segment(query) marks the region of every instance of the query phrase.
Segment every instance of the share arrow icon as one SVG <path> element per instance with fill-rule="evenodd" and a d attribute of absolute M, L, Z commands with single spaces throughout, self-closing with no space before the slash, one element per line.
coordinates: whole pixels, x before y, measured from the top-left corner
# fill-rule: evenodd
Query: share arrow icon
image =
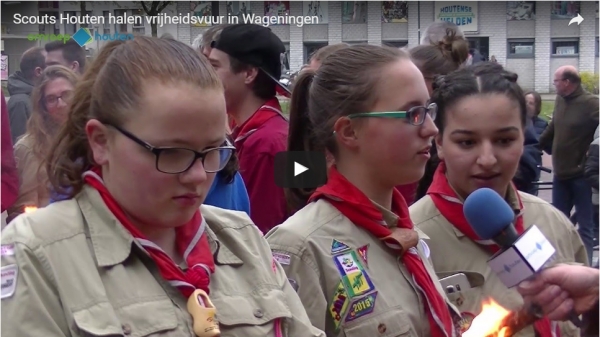
<path fill-rule="evenodd" d="M 571 24 L 576 23 L 579 25 L 581 24 L 581 22 L 585 19 L 579 14 L 577 14 L 577 16 L 571 19 L 568 25 L 570 26 Z"/>

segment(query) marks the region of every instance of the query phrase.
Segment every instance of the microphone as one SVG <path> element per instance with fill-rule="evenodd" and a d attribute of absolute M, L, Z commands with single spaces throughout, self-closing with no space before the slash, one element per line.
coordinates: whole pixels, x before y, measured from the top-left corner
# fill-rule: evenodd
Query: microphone
<path fill-rule="evenodd" d="M 464 202 L 463 211 L 466 219 L 476 234 L 483 240 L 492 240 L 502 248 L 488 260 L 488 264 L 506 287 L 511 288 L 532 277 L 544 267 L 551 259 L 555 253 L 555 249 L 536 225 L 532 225 L 519 236 L 513 224 L 516 216 L 514 211 L 498 193 L 488 188 L 481 188 L 470 194 Z M 575 326 L 581 327 L 581 319 L 572 311 L 571 321 Z"/>

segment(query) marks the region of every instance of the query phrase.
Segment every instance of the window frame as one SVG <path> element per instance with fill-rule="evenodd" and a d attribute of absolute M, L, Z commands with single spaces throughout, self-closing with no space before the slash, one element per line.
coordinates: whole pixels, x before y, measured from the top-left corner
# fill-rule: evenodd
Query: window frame
<path fill-rule="evenodd" d="M 567 58 L 580 57 L 580 40 L 577 36 L 572 38 L 553 38 L 551 39 L 550 48 L 550 57 L 553 58 Z M 572 54 L 557 54 L 554 52 L 556 48 L 554 44 L 558 42 L 576 42 L 576 53 Z"/>
<path fill-rule="evenodd" d="M 507 58 L 510 59 L 528 59 L 535 58 L 535 38 L 510 38 L 508 39 L 507 40 Z M 531 54 L 523 54 L 511 53 L 511 43 L 531 43 L 533 48 Z"/>

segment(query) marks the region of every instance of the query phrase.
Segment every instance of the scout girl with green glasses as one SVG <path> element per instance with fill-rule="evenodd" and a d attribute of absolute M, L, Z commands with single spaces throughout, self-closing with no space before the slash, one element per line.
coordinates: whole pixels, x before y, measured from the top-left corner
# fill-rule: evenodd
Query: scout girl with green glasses
<path fill-rule="evenodd" d="M 456 334 L 453 319 L 458 317 L 449 304 L 431 266 L 427 261 L 428 249 L 422 242 L 420 233 L 414 229 L 408 214 L 407 203 L 394 186 L 418 181 L 422 177 L 432 139 L 438 133 L 432 119 L 436 113 L 436 106 L 431 104 L 423 76 L 406 53 L 397 49 L 368 45 L 358 45 L 339 50 L 328 56 L 317 71 L 306 70 L 300 76 L 294 90 L 291 102 L 290 135 L 298 135 L 297 143 L 305 144 L 305 150 L 330 151 L 336 162 L 330 169 L 327 184 L 311 192 L 307 205 L 266 235 L 274 254 L 295 286 L 313 325 L 325 331 L 328 336 L 417 336 L 450 337 Z"/>

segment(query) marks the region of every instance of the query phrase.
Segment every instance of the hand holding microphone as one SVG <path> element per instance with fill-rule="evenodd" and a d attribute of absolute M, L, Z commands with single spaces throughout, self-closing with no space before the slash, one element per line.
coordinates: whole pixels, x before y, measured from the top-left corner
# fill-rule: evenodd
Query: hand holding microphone
<path fill-rule="evenodd" d="M 478 236 L 483 240 L 492 240 L 499 245 L 502 249 L 491 257 L 488 264 L 506 287 L 512 288 L 527 280 L 535 279 L 537 275 L 552 258 L 555 253 L 554 248 L 537 226 L 533 225 L 528 228 L 522 233 L 518 233 L 514 226 L 515 216 L 514 211 L 498 193 L 488 188 L 482 188 L 471 193 L 464 203 L 463 211 L 468 222 Z M 572 310 L 569 315 L 569 320 L 576 326 L 580 327 L 583 323 Z M 540 303 L 532 303 L 539 307 Z"/>
<path fill-rule="evenodd" d="M 583 266 L 567 265 L 559 265 L 554 267 L 546 269 L 539 273 L 536 278 L 530 281 L 525 281 L 519 285 L 517 289 L 524 298 L 526 302 L 535 303 L 540 306 L 546 316 L 552 320 L 568 320 L 572 309 L 578 314 L 582 314 L 592 309 L 599 299 L 600 270 Z"/>

